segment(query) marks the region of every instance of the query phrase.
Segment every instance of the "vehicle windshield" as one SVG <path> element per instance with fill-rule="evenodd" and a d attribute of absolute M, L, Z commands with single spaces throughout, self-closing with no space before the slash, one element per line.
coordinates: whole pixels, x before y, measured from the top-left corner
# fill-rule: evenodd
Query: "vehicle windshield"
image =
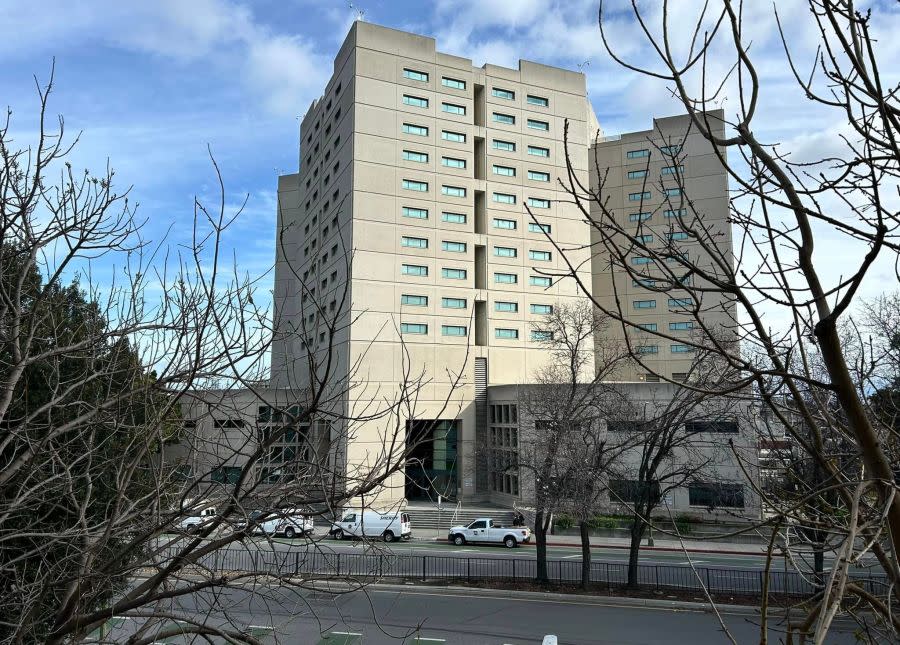
<path fill-rule="evenodd" d="M 255 520 L 262 516 L 264 512 L 259 510 L 255 510 L 250 513 L 249 518 L 251 520 Z"/>

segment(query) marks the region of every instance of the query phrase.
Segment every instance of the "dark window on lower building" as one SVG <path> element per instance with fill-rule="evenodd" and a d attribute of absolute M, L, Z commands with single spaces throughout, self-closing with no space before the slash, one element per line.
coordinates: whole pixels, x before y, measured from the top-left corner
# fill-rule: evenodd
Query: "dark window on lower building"
<path fill-rule="evenodd" d="M 701 506 L 709 508 L 725 507 L 730 508 L 745 508 L 743 484 L 705 483 L 696 483 L 689 486 L 689 505 L 694 506 Z"/>
<path fill-rule="evenodd" d="M 660 498 L 660 489 L 659 482 L 642 482 L 635 480 L 611 480 L 609 484 L 611 502 L 626 503 L 634 503 L 646 499 L 645 495 L 649 494 L 651 499 L 655 504 Z"/>
<path fill-rule="evenodd" d="M 229 467 L 219 467 L 212 471 L 211 478 L 213 482 L 222 483 L 233 484 L 237 482 L 241 474 L 241 467 Z"/>
<path fill-rule="evenodd" d="M 633 420 L 607 420 L 607 426 L 608 432 L 624 433 L 625 432 L 636 432 L 641 429 L 641 425 L 639 421 Z"/>
<path fill-rule="evenodd" d="M 685 428 L 688 434 L 703 433 L 737 434 L 739 432 L 738 423 L 732 420 L 694 420 L 685 422 Z"/>

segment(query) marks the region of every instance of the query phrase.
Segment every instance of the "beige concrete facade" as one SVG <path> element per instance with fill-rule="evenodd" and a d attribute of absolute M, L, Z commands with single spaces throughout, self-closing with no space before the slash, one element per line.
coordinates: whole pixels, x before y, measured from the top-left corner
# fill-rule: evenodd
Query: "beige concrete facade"
<path fill-rule="evenodd" d="M 565 172 L 564 127 L 567 120 L 571 162 L 582 183 L 588 182 L 588 147 L 599 126 L 586 98 L 584 75 L 523 60 L 515 70 L 491 65 L 478 68 L 469 60 L 437 52 L 434 39 L 356 21 L 335 60 L 333 76 L 301 122 L 300 171 L 279 179 L 279 233 L 275 286 L 277 330 L 272 360 L 272 387 L 306 391 L 309 384 L 309 354 L 321 357 L 330 340 L 323 319 L 341 316 L 333 341 L 335 404 L 349 417 L 372 413 L 399 396 L 398 383 L 420 378 L 421 386 L 409 417 L 457 421 L 457 489 L 450 495 L 464 499 L 487 497 L 491 491 L 475 484 L 476 388 L 527 382 L 548 356 L 532 336 L 548 306 L 582 297 L 574 280 L 554 277 L 566 270 L 540 226 L 560 245 L 581 245 L 589 236 L 588 226 L 556 182 Z M 354 424 L 346 448 L 347 469 L 364 466 L 407 419 L 402 414 Z M 571 253 L 569 259 L 584 267 L 583 283 L 591 284 L 587 249 L 581 259 Z M 404 495 L 402 476 L 395 479 L 384 496 L 397 499 Z M 476 384 L 476 363 L 481 358 L 486 364 L 486 381 Z"/>
<path fill-rule="evenodd" d="M 654 119 L 652 129 L 599 140 L 591 148 L 592 187 L 601 187 L 601 197 L 608 210 L 625 230 L 659 248 L 685 234 L 681 229 L 701 220 L 714 237 L 719 250 L 730 266 L 733 260 L 726 171 L 714 149 L 691 125 L 689 116 L 685 115 Z M 628 320 L 674 337 L 667 339 L 636 331 L 632 335 L 633 343 L 646 351 L 642 356 L 645 366 L 633 365 L 622 370 L 616 377 L 629 381 L 656 380 L 658 375 L 679 380 L 690 368 L 694 355 L 677 337 L 690 337 L 695 317 L 681 310 L 679 299 L 697 294 L 653 291 L 610 259 L 596 230 L 592 230 L 593 256 L 593 294 L 603 309 L 616 310 L 616 295 L 622 303 L 622 315 Z M 700 304 L 700 314 L 705 323 L 723 335 L 734 334 L 735 308 L 713 294 L 705 294 Z M 690 256 L 690 261 L 700 266 L 710 266 L 709 257 L 692 238 L 677 241 L 678 248 Z M 653 276 L 660 274 L 651 266 L 639 267 L 641 250 L 634 247 L 628 258 L 632 269 Z M 719 110 L 707 113 L 715 131 L 724 135 L 723 112 Z M 598 203 L 591 203 L 592 219 L 601 220 L 604 212 Z M 685 191 L 683 195 L 666 195 L 664 189 L 680 187 Z M 611 325 L 610 334 L 622 333 L 619 325 Z M 604 176 L 602 187 L 595 168 Z M 627 247 L 628 240 L 622 240 L 621 248 Z"/>

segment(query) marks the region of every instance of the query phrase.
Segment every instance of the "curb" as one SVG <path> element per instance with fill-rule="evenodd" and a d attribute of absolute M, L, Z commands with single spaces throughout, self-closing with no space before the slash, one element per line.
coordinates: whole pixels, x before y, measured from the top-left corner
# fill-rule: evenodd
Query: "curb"
<path fill-rule="evenodd" d="M 471 597 L 484 596 L 539 600 L 564 601 L 569 604 L 575 604 L 633 607 L 643 607 L 709 613 L 713 613 L 709 602 L 673 600 L 619 596 L 608 596 L 585 594 L 572 594 L 487 588 L 472 586 L 453 586 L 409 584 L 374 583 L 370 588 L 402 592 L 404 590 L 428 590 L 437 594 L 458 594 Z M 759 616 L 759 606 L 717 603 L 720 613 L 728 613 Z M 770 608 L 769 614 L 784 613 L 780 608 Z"/>
<path fill-rule="evenodd" d="M 641 551 L 651 551 L 701 553 L 763 557 L 765 552 L 742 551 L 725 549 L 715 549 L 687 546 L 683 549 L 679 547 L 653 546 L 641 546 Z M 589 546 L 593 549 L 615 549 L 628 550 L 630 546 L 624 545 L 600 544 L 593 543 Z M 546 546 L 580 548 L 581 545 L 577 543 L 571 543 L 548 541 Z M 442 538 L 414 538 L 409 541 L 414 542 L 428 542 L 443 543 L 447 541 Z M 526 547 L 535 547 L 535 543 L 531 542 L 519 546 Z"/>

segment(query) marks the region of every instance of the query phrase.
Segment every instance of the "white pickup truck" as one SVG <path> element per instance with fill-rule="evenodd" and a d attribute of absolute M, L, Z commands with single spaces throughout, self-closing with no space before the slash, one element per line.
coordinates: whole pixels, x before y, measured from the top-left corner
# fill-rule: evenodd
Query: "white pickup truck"
<path fill-rule="evenodd" d="M 527 543 L 531 538 L 530 530 L 525 527 L 504 527 L 497 523 L 491 518 L 478 518 L 467 526 L 458 526 L 450 528 L 448 534 L 448 540 L 457 546 L 461 546 L 469 542 L 502 543 L 508 548 L 513 548 L 522 543 Z"/>

